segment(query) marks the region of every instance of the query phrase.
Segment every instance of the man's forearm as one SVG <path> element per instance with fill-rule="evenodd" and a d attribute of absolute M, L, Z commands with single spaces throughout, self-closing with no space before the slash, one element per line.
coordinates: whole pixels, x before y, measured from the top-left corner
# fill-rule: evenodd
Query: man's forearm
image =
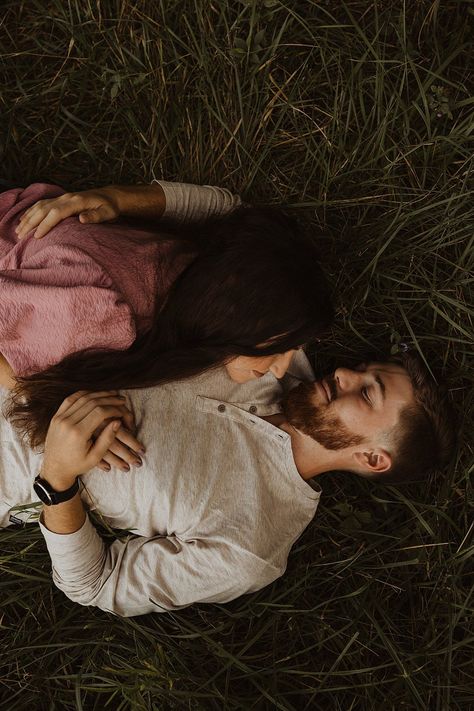
<path fill-rule="evenodd" d="M 156 181 L 149 185 L 127 186 L 116 185 L 98 189 L 108 194 L 116 204 L 120 215 L 150 219 L 158 219 L 164 216 L 178 222 L 191 222 L 203 220 L 213 216 L 220 216 L 228 214 L 241 204 L 241 200 L 238 195 L 234 195 L 227 189 L 214 186 L 204 186 L 185 183 L 178 183 L 166 181 Z"/>
<path fill-rule="evenodd" d="M 63 534 L 69 534 L 78 531 L 84 523 L 86 515 L 79 492 L 73 498 L 65 502 L 51 506 L 44 506 L 42 514 L 42 520 L 47 529 L 54 533 Z M 55 480 L 47 479 L 56 490 Z"/>
<path fill-rule="evenodd" d="M 161 180 L 157 181 L 164 193 L 165 206 L 164 217 L 168 218 L 177 223 L 189 223 L 202 221 L 212 217 L 217 217 L 225 215 L 237 208 L 242 202 L 239 195 L 234 195 L 227 189 L 214 186 L 204 185 L 204 186 L 186 183 L 177 183 Z"/>
<path fill-rule="evenodd" d="M 166 206 L 165 195 L 161 186 L 157 183 L 153 183 L 149 185 L 125 186 L 115 185 L 102 189 L 108 191 L 112 191 L 121 215 L 144 218 L 145 219 L 157 219 L 162 217 Z"/>

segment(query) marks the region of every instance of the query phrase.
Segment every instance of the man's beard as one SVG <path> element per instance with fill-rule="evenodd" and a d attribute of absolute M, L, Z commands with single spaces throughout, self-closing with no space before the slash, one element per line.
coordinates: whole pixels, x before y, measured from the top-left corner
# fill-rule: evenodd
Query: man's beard
<path fill-rule="evenodd" d="M 311 400 L 314 395 L 314 383 L 302 383 L 290 391 L 282 403 L 282 410 L 289 424 L 310 437 L 329 450 L 337 450 L 361 444 L 365 439 L 361 436 L 353 433 L 342 424 L 338 417 L 327 413 L 327 406 L 316 405 Z M 337 398 L 337 391 L 336 384 L 333 378 L 327 377 L 325 381 L 329 387 L 331 394 L 331 402 Z"/>

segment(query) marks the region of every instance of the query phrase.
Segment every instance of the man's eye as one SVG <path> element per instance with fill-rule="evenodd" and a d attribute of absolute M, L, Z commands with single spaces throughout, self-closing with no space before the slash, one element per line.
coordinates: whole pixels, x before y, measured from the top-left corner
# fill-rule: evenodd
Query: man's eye
<path fill-rule="evenodd" d="M 363 397 L 368 403 L 368 404 L 372 404 L 368 393 L 368 389 L 365 387 L 361 390 Z"/>

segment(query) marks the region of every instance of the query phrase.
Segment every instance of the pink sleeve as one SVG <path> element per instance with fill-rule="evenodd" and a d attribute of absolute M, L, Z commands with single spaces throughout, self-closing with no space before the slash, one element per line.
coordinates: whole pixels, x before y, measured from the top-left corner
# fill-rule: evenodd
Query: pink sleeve
<path fill-rule="evenodd" d="M 49 186 L 34 186 L 24 191 L 9 191 L 0 196 L 0 350 L 18 376 L 42 370 L 71 353 L 90 347 L 125 349 L 132 344 L 136 336 L 134 314 L 104 268 L 87 253 L 74 245 L 43 242 L 36 252 L 32 251 L 30 239 L 18 242 L 14 235 L 14 227 L 22 211 L 38 199 L 61 194 L 61 189 Z"/>

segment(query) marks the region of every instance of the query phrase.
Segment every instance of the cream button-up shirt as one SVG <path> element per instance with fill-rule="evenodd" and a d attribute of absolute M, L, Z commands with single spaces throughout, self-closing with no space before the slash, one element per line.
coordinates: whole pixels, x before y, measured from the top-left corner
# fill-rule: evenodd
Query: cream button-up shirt
<path fill-rule="evenodd" d="M 113 468 L 108 474 L 96 469 L 81 477 L 84 487 L 81 495 L 86 505 L 99 514 L 105 524 L 132 532 L 127 538 L 106 544 L 88 517 L 81 529 L 72 534 L 54 534 L 40 524 L 52 560 L 54 581 L 72 600 L 126 616 L 177 609 L 198 602 L 225 602 L 263 587 L 284 573 L 290 548 L 315 515 L 321 492 L 318 484 L 304 481 L 295 467 L 289 435 L 260 417 L 278 412 L 282 394 L 300 381 L 314 378 L 305 354 L 298 352 L 286 377 L 279 381 L 270 374 L 240 386 L 233 382 L 222 367 L 188 380 L 147 389 L 124 391 L 137 423 L 137 435 L 146 447 L 143 466 L 128 473 Z M 36 499 L 31 487 L 41 459 L 22 447 L 6 422 L 1 427 L 1 486 L 13 504 L 25 504 Z"/>

